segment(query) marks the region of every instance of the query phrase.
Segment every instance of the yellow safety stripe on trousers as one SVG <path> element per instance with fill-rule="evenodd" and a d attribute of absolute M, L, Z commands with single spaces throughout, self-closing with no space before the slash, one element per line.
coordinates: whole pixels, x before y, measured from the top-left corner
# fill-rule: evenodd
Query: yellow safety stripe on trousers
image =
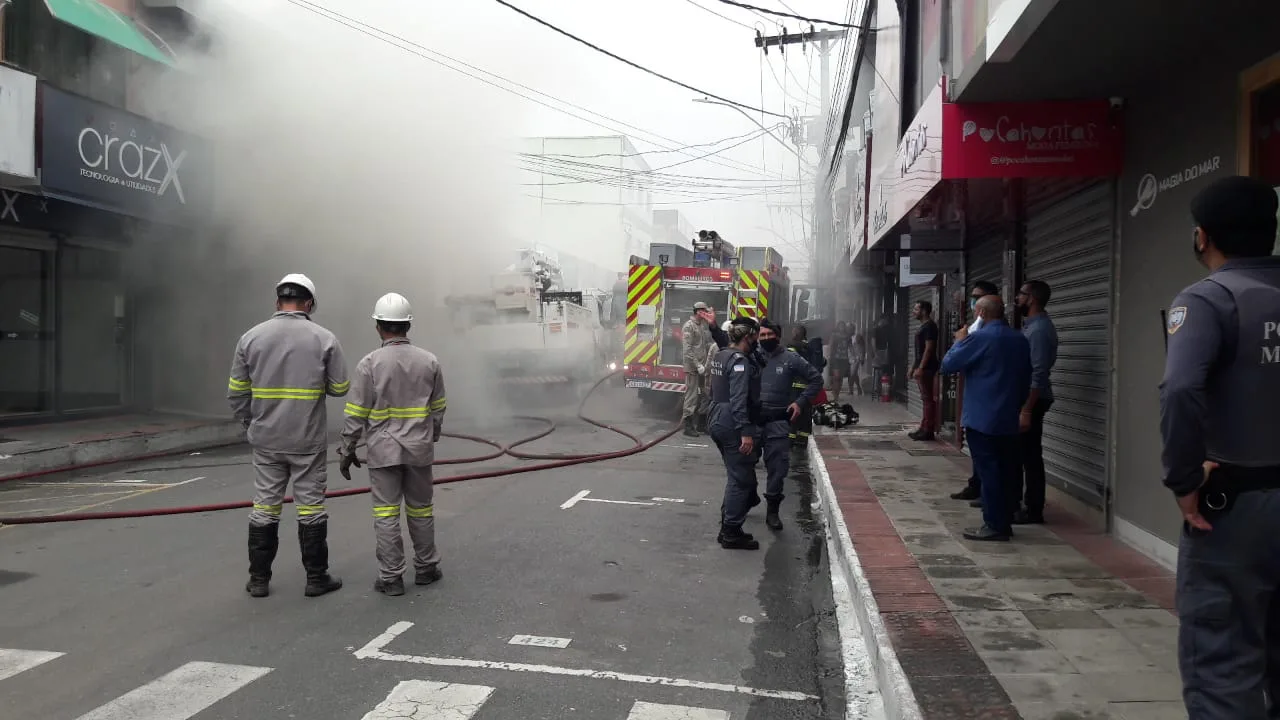
<path fill-rule="evenodd" d="M 321 504 L 316 505 L 296 505 L 296 509 L 297 515 L 302 517 L 315 515 L 325 513 L 325 505 Z"/>
<path fill-rule="evenodd" d="M 399 517 L 400 511 L 400 505 L 392 505 L 390 506 L 375 506 L 372 509 L 374 518 L 392 518 Z"/>
<path fill-rule="evenodd" d="M 801 382 L 793 382 L 792 388 L 803 389 L 808 387 L 807 383 Z"/>
<path fill-rule="evenodd" d="M 253 510 L 259 512 L 269 515 L 278 516 L 281 514 L 283 505 L 269 505 L 254 503 Z"/>
<path fill-rule="evenodd" d="M 329 383 L 328 387 L 331 392 L 339 393 L 346 392 L 350 386 L 350 381 L 344 381 L 336 383 Z"/>
<path fill-rule="evenodd" d="M 373 410 L 363 407 L 351 402 L 347 402 L 344 409 L 344 413 L 349 416 L 360 418 L 368 418 Z"/>
<path fill-rule="evenodd" d="M 228 388 L 229 391 L 242 392 L 250 390 L 252 385 L 251 380 L 238 380 L 233 377 L 229 379 Z"/>
<path fill-rule="evenodd" d="M 808 432 L 801 431 L 797 433 L 800 438 L 808 438 L 811 434 Z"/>
<path fill-rule="evenodd" d="M 406 506 L 406 515 L 410 518 L 429 518 L 433 517 L 433 505 L 429 505 L 424 507 L 418 508 L 411 506 Z"/>
<path fill-rule="evenodd" d="M 446 398 L 442 397 L 430 403 L 428 407 L 430 411 L 437 412 L 445 410 L 447 405 Z"/>
<path fill-rule="evenodd" d="M 298 400 L 320 400 L 324 394 L 324 390 L 316 388 L 263 388 L 253 387 L 251 391 L 253 399 Z"/>

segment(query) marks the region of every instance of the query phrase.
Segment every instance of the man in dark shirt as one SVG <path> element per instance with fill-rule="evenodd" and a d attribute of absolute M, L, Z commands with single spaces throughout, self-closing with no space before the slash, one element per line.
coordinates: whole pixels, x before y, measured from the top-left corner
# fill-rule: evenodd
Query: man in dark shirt
<path fill-rule="evenodd" d="M 986 296 L 978 301 L 974 312 L 983 320 L 981 327 L 972 333 L 965 327 L 956 332 L 956 342 L 942 360 L 942 373 L 964 373 L 966 392 L 962 421 L 981 488 L 983 519 L 983 526 L 963 532 L 966 539 L 981 541 L 1008 541 L 1012 534 L 1013 509 L 1011 501 L 1021 467 L 1019 415 L 1030 386 L 1032 369 L 1029 343 L 1023 334 L 1011 328 L 1004 320 L 1004 306 L 998 296 Z"/>
<path fill-rule="evenodd" d="M 919 301 L 913 308 L 913 315 L 921 324 L 915 338 L 915 352 L 916 362 L 911 375 L 917 382 L 923 406 L 923 410 L 919 428 L 908 435 L 913 439 L 921 441 L 932 441 L 938 421 L 937 398 L 934 391 L 938 362 L 937 358 L 938 328 L 932 317 L 932 304 L 928 301 Z"/>
<path fill-rule="evenodd" d="M 1057 358 L 1058 338 L 1054 324 L 1045 309 L 1051 296 L 1050 285 L 1040 280 L 1030 280 L 1022 286 L 1015 298 L 1016 307 L 1023 318 L 1022 330 L 1030 345 L 1032 366 L 1030 391 L 1021 411 L 1020 422 L 1022 433 L 1023 478 L 1015 495 L 1014 524 L 1040 524 L 1044 522 L 1043 512 L 1046 492 L 1046 476 L 1042 445 L 1044 418 L 1054 400 L 1050 375 Z"/>

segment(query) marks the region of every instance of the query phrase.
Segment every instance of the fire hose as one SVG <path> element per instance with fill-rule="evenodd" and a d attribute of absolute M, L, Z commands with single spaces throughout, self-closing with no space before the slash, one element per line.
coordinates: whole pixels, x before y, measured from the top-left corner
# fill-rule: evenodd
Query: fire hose
<path fill-rule="evenodd" d="M 462 433 L 442 433 L 447 437 L 471 441 L 494 448 L 493 452 L 478 456 L 438 460 L 433 465 L 446 465 L 481 462 L 507 456 L 525 460 L 545 460 L 536 464 L 473 472 L 434 478 L 435 485 L 542 471 L 627 457 L 648 450 L 674 435 L 680 428 L 676 426 L 650 441 L 643 441 L 634 434 L 610 424 L 592 418 L 585 414 L 585 403 L 599 387 L 619 371 L 614 371 L 599 379 L 583 397 L 578 406 L 577 417 L 588 424 L 617 434 L 633 442 L 633 446 L 622 450 L 583 454 L 546 454 L 521 451 L 516 449 L 552 434 L 558 427 L 552 419 L 535 416 L 518 416 L 518 419 L 542 422 L 547 426 L 536 432 L 506 445 L 490 439 Z M 0 525 L 25 525 L 192 514 L 252 508 L 251 500 L 221 503 L 119 511 L 11 517 L 0 517 Z M 326 498 L 350 497 L 370 492 L 370 486 L 327 491 Z M 43 471 L 4 478 L 1 482 L 48 474 L 59 471 Z M 147 456 L 153 458 L 181 455 L 190 451 L 183 450 Z M 293 503 L 293 496 L 285 496 L 283 503 Z M 112 463 L 102 462 L 83 467 L 100 466 Z M 212 467 L 216 465 L 182 467 Z"/>

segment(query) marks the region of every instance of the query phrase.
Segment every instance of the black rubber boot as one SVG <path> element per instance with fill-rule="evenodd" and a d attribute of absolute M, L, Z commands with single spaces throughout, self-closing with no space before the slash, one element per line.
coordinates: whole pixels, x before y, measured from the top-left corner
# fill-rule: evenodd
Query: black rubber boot
<path fill-rule="evenodd" d="M 765 521 L 766 526 L 770 529 L 777 531 L 782 529 L 783 525 L 779 516 L 779 509 L 781 500 L 767 499 L 767 511 Z"/>
<path fill-rule="evenodd" d="M 303 565 L 306 572 L 307 580 L 305 591 L 306 597 L 317 597 L 338 590 L 343 586 L 341 580 L 328 574 L 327 520 L 316 523 L 298 525 L 298 533 Z"/>
<path fill-rule="evenodd" d="M 759 547 L 759 542 L 749 535 L 743 532 L 740 526 L 736 527 L 722 524 L 720 533 L 717 540 L 723 549 L 757 550 Z"/>
<path fill-rule="evenodd" d="M 415 585 L 424 586 L 432 584 L 442 579 L 443 575 L 439 567 L 436 566 L 424 571 L 416 571 L 415 576 Z"/>
<path fill-rule="evenodd" d="M 690 416 L 684 419 L 684 425 L 683 434 L 688 437 L 697 437 L 700 436 L 695 426 L 694 417 Z"/>
<path fill-rule="evenodd" d="M 405 592 L 405 586 L 402 576 L 391 580 L 385 580 L 379 579 L 375 581 L 373 588 L 375 591 L 390 596 L 402 596 Z"/>
<path fill-rule="evenodd" d="M 269 584 L 272 574 L 272 565 L 278 550 L 278 524 L 274 523 L 264 526 L 250 525 L 248 539 L 249 567 L 249 580 L 245 589 L 252 597 L 260 598 L 269 596 Z"/>
<path fill-rule="evenodd" d="M 707 415 L 703 413 L 698 413 L 695 418 L 694 428 L 696 433 L 703 434 L 707 433 Z"/>

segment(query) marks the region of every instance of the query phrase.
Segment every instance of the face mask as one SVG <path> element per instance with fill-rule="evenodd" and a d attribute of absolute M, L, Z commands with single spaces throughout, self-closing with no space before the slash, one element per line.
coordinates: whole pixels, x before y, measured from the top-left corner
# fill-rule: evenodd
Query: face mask
<path fill-rule="evenodd" d="M 776 351 L 780 344 L 779 339 L 775 338 L 760 340 L 758 345 L 766 352 L 772 353 Z"/>
<path fill-rule="evenodd" d="M 970 297 L 969 304 L 969 310 L 975 310 L 978 298 Z"/>

